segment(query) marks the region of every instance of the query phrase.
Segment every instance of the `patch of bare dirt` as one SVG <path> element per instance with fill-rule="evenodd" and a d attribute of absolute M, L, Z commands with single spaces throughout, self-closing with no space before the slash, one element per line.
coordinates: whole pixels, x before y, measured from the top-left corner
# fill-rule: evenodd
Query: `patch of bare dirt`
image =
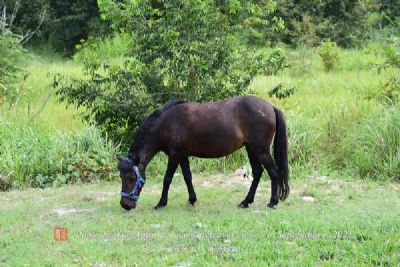
<path fill-rule="evenodd" d="M 57 208 L 59 209 L 54 209 L 53 208 L 52 213 L 59 216 L 69 215 L 77 213 L 87 213 L 92 212 L 96 209 L 88 209 L 70 208 Z"/>

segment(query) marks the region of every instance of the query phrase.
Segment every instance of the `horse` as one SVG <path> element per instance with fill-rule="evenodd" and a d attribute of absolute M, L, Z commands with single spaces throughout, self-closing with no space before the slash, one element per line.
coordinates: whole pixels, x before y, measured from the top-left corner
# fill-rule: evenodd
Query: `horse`
<path fill-rule="evenodd" d="M 253 178 L 248 194 L 238 207 L 247 209 L 253 201 L 264 167 L 271 179 L 271 197 L 267 208 L 275 208 L 279 201 L 283 201 L 289 196 L 289 171 L 287 155 L 287 135 L 286 125 L 283 113 L 271 104 L 259 98 L 252 96 L 239 96 L 215 102 L 202 103 L 179 101 L 170 102 L 154 112 L 144 120 L 130 147 L 127 157 L 118 155 L 118 167 L 122 183 L 120 204 L 122 208 L 129 210 L 134 209 L 146 180 L 145 171 L 149 163 L 158 152 L 164 152 L 168 157 L 167 167 L 164 178 L 161 197 L 154 209 L 160 209 L 167 205 L 169 188 L 176 170 L 180 165 L 189 195 L 188 202 L 193 206 L 197 199 L 192 182 L 192 176 L 188 157 L 217 158 L 229 155 L 244 146 L 246 150 L 252 170 Z M 273 140 L 273 158 L 271 154 L 271 146 Z"/>

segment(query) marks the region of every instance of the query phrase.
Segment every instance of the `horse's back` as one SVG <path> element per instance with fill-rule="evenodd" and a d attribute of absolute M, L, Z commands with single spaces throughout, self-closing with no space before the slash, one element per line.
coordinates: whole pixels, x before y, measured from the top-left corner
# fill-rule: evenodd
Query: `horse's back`
<path fill-rule="evenodd" d="M 197 103 L 189 102 L 176 105 L 165 113 L 163 120 L 160 124 L 160 133 L 167 149 L 174 148 L 185 152 L 189 155 L 204 157 L 218 157 L 227 155 L 241 147 L 247 143 L 260 142 L 264 143 L 271 142 L 275 129 L 275 117 L 273 106 L 269 103 L 256 97 L 250 96 L 241 96 L 215 102 L 203 103 Z"/>

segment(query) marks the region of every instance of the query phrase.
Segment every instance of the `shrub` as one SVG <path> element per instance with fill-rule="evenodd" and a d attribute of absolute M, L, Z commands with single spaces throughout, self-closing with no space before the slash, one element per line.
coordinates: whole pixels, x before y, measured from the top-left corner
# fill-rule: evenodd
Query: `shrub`
<path fill-rule="evenodd" d="M 131 37 L 129 34 L 119 33 L 111 37 L 103 38 L 98 37 L 96 38 L 90 38 L 87 40 L 81 40 L 80 44 L 76 45 L 76 51 L 73 57 L 75 62 L 83 64 L 92 69 L 100 67 L 100 65 L 116 60 L 121 60 L 129 51 L 130 47 Z"/>
<path fill-rule="evenodd" d="M 374 96 L 382 97 L 386 102 L 391 103 L 397 103 L 400 99 L 400 38 L 393 38 L 389 40 L 389 44 L 386 45 L 383 50 L 385 58 L 384 63 L 378 65 L 378 73 L 385 69 L 391 68 L 395 69 L 395 73 L 390 77 L 378 91 Z"/>
<path fill-rule="evenodd" d="M 276 48 L 271 54 L 267 60 L 265 64 L 265 70 L 264 74 L 268 76 L 272 75 L 276 75 L 280 72 L 289 67 L 288 60 L 287 56 L 284 50 L 280 48 Z"/>
<path fill-rule="evenodd" d="M 339 52 L 339 50 L 335 42 L 332 42 L 328 41 L 326 42 L 322 42 L 320 47 L 319 48 L 318 52 L 321 57 L 323 62 L 324 70 L 327 72 L 331 71 L 336 68 L 337 68 L 340 63 Z"/>

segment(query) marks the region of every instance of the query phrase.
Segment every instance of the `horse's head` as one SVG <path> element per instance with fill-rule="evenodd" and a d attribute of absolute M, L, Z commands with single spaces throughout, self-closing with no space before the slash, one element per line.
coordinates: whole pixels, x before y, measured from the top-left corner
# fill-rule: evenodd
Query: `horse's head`
<path fill-rule="evenodd" d="M 121 156 L 117 156 L 119 162 L 118 167 L 120 172 L 120 176 L 122 183 L 121 194 L 120 192 L 121 197 L 120 204 L 124 209 L 129 210 L 136 208 L 136 202 L 138 201 L 141 190 L 145 182 L 145 180 L 140 173 L 138 168 L 131 159 Z"/>

